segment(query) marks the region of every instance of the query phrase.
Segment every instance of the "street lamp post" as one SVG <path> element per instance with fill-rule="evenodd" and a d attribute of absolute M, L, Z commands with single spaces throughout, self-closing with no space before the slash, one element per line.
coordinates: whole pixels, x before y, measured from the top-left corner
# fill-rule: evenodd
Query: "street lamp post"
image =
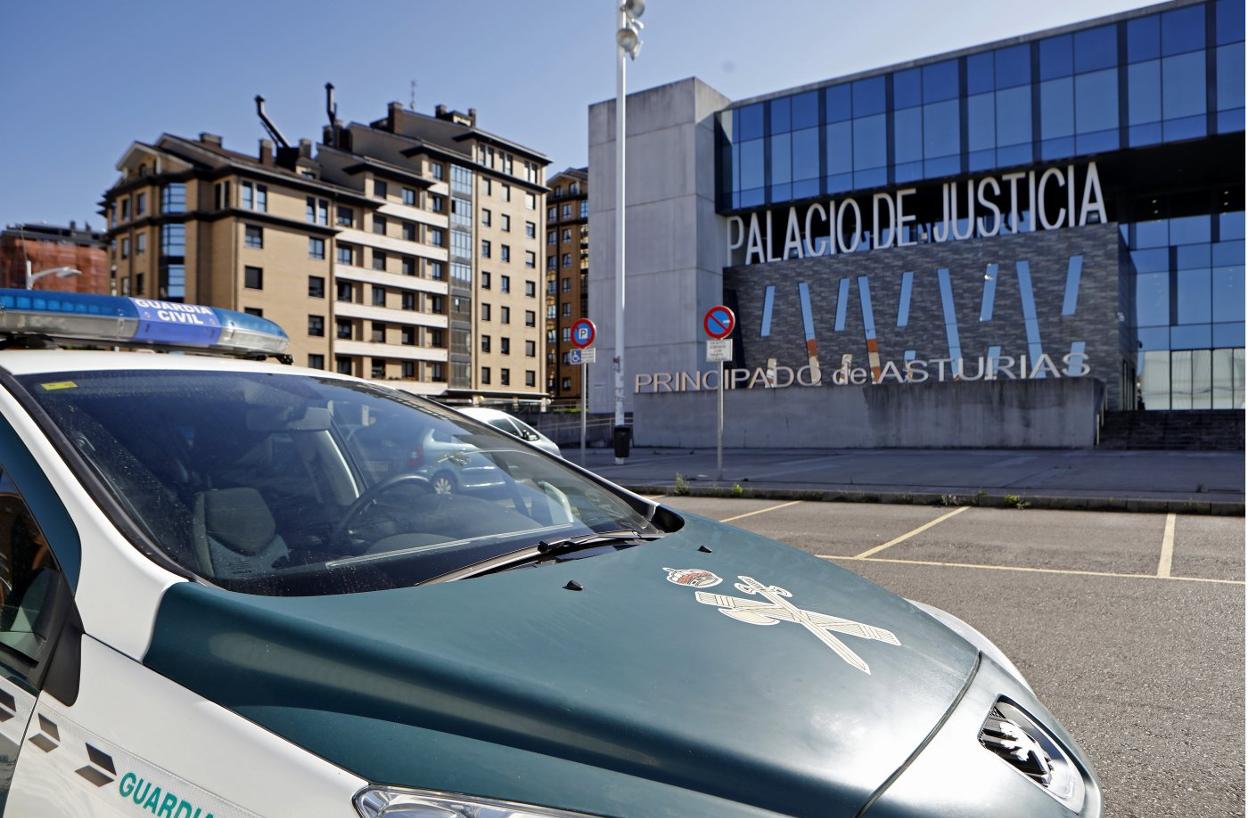
<path fill-rule="evenodd" d="M 25 263 L 25 289 L 33 289 L 35 283 L 44 278 L 50 276 L 54 276 L 58 278 L 64 278 L 83 275 L 81 271 L 75 268 L 66 266 L 62 266 L 51 268 L 37 272 L 32 272 L 32 263 L 28 258 Z"/>
<path fill-rule="evenodd" d="M 625 268 L 625 214 L 626 74 L 626 58 L 635 59 L 642 45 L 639 32 L 643 26 L 639 19 L 645 11 L 645 0 L 625 0 L 618 8 L 617 33 L 616 160 L 616 254 L 614 310 L 615 344 L 613 363 L 615 409 L 614 425 L 618 427 L 624 425 L 624 372 Z M 622 464 L 624 459 L 616 455 L 615 464 Z"/>

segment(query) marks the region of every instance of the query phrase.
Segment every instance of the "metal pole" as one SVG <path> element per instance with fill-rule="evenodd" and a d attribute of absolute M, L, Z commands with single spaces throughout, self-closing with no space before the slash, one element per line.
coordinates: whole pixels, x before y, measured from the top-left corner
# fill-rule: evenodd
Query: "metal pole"
<path fill-rule="evenodd" d="M 32 289 L 33 282 L 32 263 L 28 257 L 25 262 L 25 289 Z"/>
<path fill-rule="evenodd" d="M 724 362 L 718 362 L 719 371 L 719 377 L 717 401 L 718 405 L 717 418 L 717 482 L 721 482 L 723 478 L 723 443 L 724 421 Z"/>
<path fill-rule="evenodd" d="M 587 413 L 587 363 L 581 363 L 581 405 L 580 410 L 581 414 L 580 421 L 580 462 L 583 468 L 586 464 Z"/>
<path fill-rule="evenodd" d="M 614 390 L 615 406 L 614 423 L 617 427 L 625 423 L 624 402 L 624 373 L 623 368 L 624 348 L 625 294 L 625 163 L 626 108 L 625 50 L 617 44 L 616 135 L 616 186 L 617 190 L 615 236 L 616 254 L 614 320 Z M 628 25 L 627 15 L 621 6 L 617 16 L 617 31 Z M 622 464 L 625 460 L 617 456 L 614 463 Z"/>

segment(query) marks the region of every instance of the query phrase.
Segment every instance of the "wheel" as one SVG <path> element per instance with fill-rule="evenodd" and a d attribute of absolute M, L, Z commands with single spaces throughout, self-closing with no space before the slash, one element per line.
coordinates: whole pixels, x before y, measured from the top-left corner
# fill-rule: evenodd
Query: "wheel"
<path fill-rule="evenodd" d="M 445 471 L 435 474 L 431 481 L 431 485 L 434 493 L 440 495 L 448 495 L 457 492 L 457 483 L 454 476 L 448 472 Z"/>

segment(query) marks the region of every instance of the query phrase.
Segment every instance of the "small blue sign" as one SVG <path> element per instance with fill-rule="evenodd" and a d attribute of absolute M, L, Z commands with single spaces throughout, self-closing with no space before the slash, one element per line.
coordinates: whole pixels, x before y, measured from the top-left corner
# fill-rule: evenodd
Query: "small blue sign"
<path fill-rule="evenodd" d="M 568 352 L 568 363 L 572 365 L 578 365 L 582 363 L 582 350 L 578 348 L 574 348 Z"/>

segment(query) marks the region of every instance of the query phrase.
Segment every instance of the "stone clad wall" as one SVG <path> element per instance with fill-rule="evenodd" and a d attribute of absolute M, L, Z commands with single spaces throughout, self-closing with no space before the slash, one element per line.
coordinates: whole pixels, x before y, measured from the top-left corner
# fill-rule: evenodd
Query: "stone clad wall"
<path fill-rule="evenodd" d="M 967 373 L 973 376 L 991 345 L 1001 346 L 1001 354 L 1016 359 L 1029 353 L 1016 263 L 1024 259 L 1029 265 L 1043 351 L 1060 367 L 1073 342 L 1084 341 L 1091 375 L 1104 382 L 1110 407 L 1118 407 L 1123 356 L 1119 334 L 1119 227 L 1113 223 L 1055 230 L 732 267 L 725 270 L 725 288 L 735 299 L 739 322 L 737 366 L 757 369 L 774 357 L 779 365 L 797 368 L 808 363 L 799 294 L 799 282 L 809 287 L 816 344 L 824 379 L 841 366 L 843 354 L 853 355 L 853 367 L 869 367 L 859 277 L 867 277 L 881 361 L 893 361 L 902 371 L 905 351 L 914 349 L 916 360 L 949 359 L 950 352 L 937 270 L 949 269 L 959 338 Z M 1081 282 L 1075 314 L 1062 316 L 1069 258 L 1083 256 Z M 999 265 L 991 320 L 980 322 L 986 271 L 990 262 Z M 897 327 L 902 274 L 910 270 L 914 275 L 907 327 Z M 834 329 L 841 278 L 850 279 L 845 324 L 840 332 Z M 766 286 L 775 285 L 770 336 L 760 334 Z"/>
<path fill-rule="evenodd" d="M 1095 446 L 1104 386 L 1092 377 L 1021 381 L 992 381 L 854 386 L 791 387 L 786 389 L 729 389 L 725 395 L 725 447 L 733 448 L 1081 448 Z M 634 438 L 638 446 L 671 447 L 711 447 L 715 445 L 716 391 L 643 393 L 634 396 Z"/>

